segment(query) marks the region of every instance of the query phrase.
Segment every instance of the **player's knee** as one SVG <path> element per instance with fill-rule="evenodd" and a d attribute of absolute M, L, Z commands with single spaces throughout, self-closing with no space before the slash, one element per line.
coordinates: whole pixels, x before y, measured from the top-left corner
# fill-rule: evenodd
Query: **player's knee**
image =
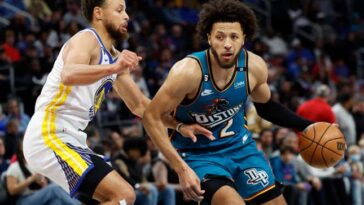
<path fill-rule="evenodd" d="M 125 197 L 125 201 L 126 201 L 128 205 L 130 204 L 130 205 L 134 204 L 135 200 L 136 200 L 136 196 L 134 190 L 131 190 Z"/>
<path fill-rule="evenodd" d="M 134 190 L 130 187 L 126 188 L 123 188 L 123 191 L 121 192 L 116 193 L 112 196 L 111 201 L 119 202 L 123 200 L 125 200 L 125 201 L 127 205 L 131 205 L 134 204 L 135 200 L 136 200 L 136 196 Z"/>
<path fill-rule="evenodd" d="M 114 203 L 112 204 L 120 204 L 118 203 L 124 200 L 125 201 L 127 205 L 133 205 L 136 199 L 136 196 L 133 188 L 129 184 L 126 186 L 116 186 L 114 187 L 106 193 L 104 191 L 103 194 L 102 199 L 98 199 L 101 203 L 110 202 Z"/>
<path fill-rule="evenodd" d="M 136 199 L 135 196 L 136 195 L 129 195 L 131 196 L 127 196 L 123 198 L 116 198 L 109 201 L 109 202 L 112 201 L 114 203 L 122 205 L 132 205 L 134 204 Z"/>

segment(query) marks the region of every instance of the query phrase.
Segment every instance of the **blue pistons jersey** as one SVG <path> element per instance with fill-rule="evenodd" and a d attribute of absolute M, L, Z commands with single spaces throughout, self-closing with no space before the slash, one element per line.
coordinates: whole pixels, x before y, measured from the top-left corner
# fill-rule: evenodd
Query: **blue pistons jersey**
<path fill-rule="evenodd" d="M 202 182 L 212 179 L 217 176 L 227 178 L 234 182 L 235 188 L 245 201 L 250 201 L 271 190 L 276 192 L 275 179 L 266 159 L 261 151 L 257 150 L 256 144 L 246 126 L 245 113 L 245 106 L 248 96 L 249 86 L 247 73 L 248 71 L 248 57 L 246 49 L 242 49 L 239 54 L 237 59 L 235 71 L 231 80 L 224 89 L 219 89 L 214 82 L 208 50 L 191 54 L 188 57 L 195 59 L 200 65 L 202 72 L 202 78 L 198 93 L 193 100 L 184 100 L 175 112 L 175 118 L 179 121 L 189 124 L 197 123 L 213 132 L 215 140 L 211 141 L 204 136 L 198 136 L 197 142 L 193 143 L 190 138 L 185 138 L 177 132 L 172 133 L 172 143 L 183 159 L 194 171 L 198 176 Z"/>
<path fill-rule="evenodd" d="M 238 139 L 248 141 L 250 137 L 249 133 L 246 127 L 245 114 L 245 105 L 248 95 L 247 70 L 247 51 L 242 48 L 238 56 L 234 73 L 229 83 L 222 90 L 215 85 L 211 68 L 208 50 L 194 53 L 188 56 L 196 60 L 200 65 L 202 72 L 202 79 L 198 93 L 193 100 L 183 101 L 174 114 L 176 119 L 187 124 L 197 123 L 213 132 L 216 140 L 212 141 L 203 136 L 198 136 L 197 142 L 193 143 L 189 138 L 185 138 L 175 131 L 172 135 L 172 142 L 177 150 L 187 150 L 192 151 L 195 149 L 207 149 L 211 150 L 218 149 L 228 146 L 234 143 Z"/>

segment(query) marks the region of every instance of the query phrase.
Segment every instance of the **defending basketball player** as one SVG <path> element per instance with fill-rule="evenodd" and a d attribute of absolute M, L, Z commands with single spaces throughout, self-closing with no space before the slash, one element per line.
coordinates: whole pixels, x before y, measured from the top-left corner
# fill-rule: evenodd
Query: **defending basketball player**
<path fill-rule="evenodd" d="M 83 131 L 95 115 L 101 103 L 111 88 L 114 88 L 132 112 L 136 115 L 141 117 L 149 100 L 141 92 L 129 75 L 129 70 L 133 70 L 141 59 L 133 52 L 126 50 L 120 52 L 113 47 L 118 40 L 124 40 L 127 36 L 127 27 L 129 18 L 125 10 L 126 5 L 124 0 L 82 0 L 83 14 L 91 22 L 91 28 L 83 30 L 74 35 L 62 48 L 44 87 L 36 103 L 35 112 L 27 129 L 24 141 L 24 154 L 32 170 L 46 176 L 58 184 L 73 196 L 81 196 L 95 199 L 103 204 L 128 205 L 134 203 L 135 197 L 133 188 L 122 178 L 99 156 L 93 153 L 86 145 L 86 135 Z"/>
<path fill-rule="evenodd" d="M 186 198 L 202 202 L 202 204 L 223 205 L 240 205 L 245 203 L 252 204 L 286 204 L 269 166 L 262 153 L 258 151 L 251 134 L 245 126 L 246 122 L 244 118 L 244 105 L 248 97 L 253 101 L 260 116 L 276 124 L 302 131 L 312 123 L 296 115 L 281 105 L 271 100 L 271 94 L 267 81 L 267 66 L 262 58 L 243 48 L 245 41 L 253 38 L 256 30 L 256 18 L 253 12 L 242 3 L 236 0 L 213 0 L 203 6 L 199 16 L 197 28 L 199 35 L 209 43 L 210 48 L 204 51 L 193 53 L 175 64 L 171 70 L 168 77 L 146 110 L 143 120 L 146 130 L 152 139 L 169 161 L 179 177 L 183 192 Z M 176 119 L 167 125 L 175 128 L 170 140 L 163 131 L 164 127 L 162 117 L 168 115 L 174 111 Z M 194 133 L 193 127 L 197 124 L 207 128 L 214 134 L 207 137 Z M 191 134 L 193 142 L 181 132 Z"/>

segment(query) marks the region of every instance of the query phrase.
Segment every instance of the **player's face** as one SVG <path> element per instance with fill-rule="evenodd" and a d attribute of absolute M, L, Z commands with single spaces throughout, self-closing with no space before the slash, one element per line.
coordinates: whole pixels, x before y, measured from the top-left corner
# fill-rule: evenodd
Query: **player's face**
<path fill-rule="evenodd" d="M 104 9 L 104 24 L 106 29 L 110 35 L 115 41 L 124 40 L 128 37 L 128 33 L 127 29 L 129 18 L 128 14 L 126 12 L 126 7 L 125 0 L 108 0 Z"/>
<path fill-rule="evenodd" d="M 209 43 L 211 47 L 211 50 L 214 56 L 220 67 L 227 69 L 233 67 L 236 61 L 237 56 L 239 52 L 242 48 L 244 44 L 244 39 L 245 35 L 244 34 L 241 26 L 239 22 L 219 22 L 213 24 L 211 32 L 208 36 Z"/>

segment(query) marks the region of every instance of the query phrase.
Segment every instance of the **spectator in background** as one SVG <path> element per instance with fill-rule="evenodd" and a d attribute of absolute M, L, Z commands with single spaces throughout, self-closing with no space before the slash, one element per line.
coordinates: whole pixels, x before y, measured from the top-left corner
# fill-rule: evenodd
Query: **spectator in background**
<path fill-rule="evenodd" d="M 352 110 L 356 128 L 356 138 L 358 142 L 364 133 L 364 96 L 363 96 L 359 94 L 354 97 L 354 103 L 353 108 Z"/>
<path fill-rule="evenodd" d="M 288 146 L 286 147 L 291 147 L 292 149 L 295 153 L 295 155 L 291 162 L 294 166 L 296 171 L 297 171 L 298 181 L 303 182 L 299 185 L 301 189 L 304 184 L 305 188 L 309 188 L 308 183 L 311 185 L 314 191 L 320 191 L 322 186 L 321 181 L 318 177 L 314 176 L 306 162 L 305 163 L 301 157 L 302 156 L 297 155 L 299 152 L 299 143 L 297 134 L 295 132 L 289 131 L 284 138 L 282 138 L 280 147 L 281 146 L 282 147 Z M 309 199 L 308 198 L 309 193 L 307 192 L 308 190 L 304 191 L 306 192 L 300 192 L 299 197 L 300 199 L 298 204 L 301 205 L 306 205 Z M 275 155 L 279 157 L 279 154 Z"/>
<path fill-rule="evenodd" d="M 178 181 L 178 176 L 170 166 L 168 161 L 165 158 L 158 150 L 152 141 L 149 139 L 147 140 L 149 152 L 151 156 L 151 160 L 150 167 L 147 171 L 146 174 L 148 181 L 152 182 L 157 188 L 159 193 L 158 200 L 158 204 L 163 205 L 176 205 L 176 196 L 185 203 L 189 203 L 183 200 L 182 195 L 181 188 Z M 177 195 L 176 191 L 179 191 L 179 194 Z"/>
<path fill-rule="evenodd" d="M 96 146 L 101 144 L 101 137 L 99 129 L 92 125 L 90 125 L 86 127 L 85 132 L 87 135 L 88 136 L 86 140 L 87 140 L 87 146 L 91 148 L 92 149 Z"/>
<path fill-rule="evenodd" d="M 247 122 L 249 131 L 257 135 L 263 130 L 265 129 L 269 129 L 272 127 L 272 123 L 260 117 L 257 112 L 255 107 L 252 102 L 249 102 L 247 106 Z"/>
<path fill-rule="evenodd" d="M 330 97 L 330 88 L 326 85 L 321 85 L 316 88 L 315 93 L 315 97 L 312 99 L 305 102 L 301 104 L 297 110 L 297 114 L 303 117 L 312 121 L 317 122 L 323 121 L 324 122 L 335 123 L 336 119 L 331 107 L 328 102 Z"/>
<path fill-rule="evenodd" d="M 0 137 L 4 136 L 6 131 L 6 124 L 7 124 L 6 120 L 6 116 L 3 112 L 2 106 L 0 104 Z"/>
<path fill-rule="evenodd" d="M 147 144 L 145 139 L 141 137 L 131 137 L 124 140 L 123 150 L 117 156 L 112 159 L 113 166 L 118 173 L 130 184 L 135 188 L 136 198 L 135 205 L 157 205 L 158 197 L 158 191 L 155 185 L 147 182 L 145 174 L 143 172 L 144 164 L 142 163 L 142 159 L 147 153 Z"/>
<path fill-rule="evenodd" d="M 361 192 L 362 194 L 362 187 L 361 183 L 363 179 L 363 173 L 364 173 L 363 169 L 363 165 L 361 161 L 361 152 L 359 146 L 355 145 L 351 145 L 349 148 L 348 153 L 348 162 L 350 166 L 351 170 L 351 175 L 350 179 L 351 185 L 351 192 L 352 204 L 355 205 L 362 205 L 362 197 Z"/>
<path fill-rule="evenodd" d="M 7 159 L 11 159 L 11 158 L 14 154 L 18 145 L 19 141 L 21 135 L 19 131 L 19 124 L 17 120 L 15 119 L 8 121 L 6 131 L 4 138 L 4 141 L 6 149 L 4 158 Z"/>
<path fill-rule="evenodd" d="M 266 36 L 263 37 L 262 40 L 268 47 L 269 49 L 270 54 L 271 54 L 274 56 L 286 56 L 286 55 L 288 52 L 287 44 L 280 36 L 276 35 L 272 29 L 268 29 Z"/>
<path fill-rule="evenodd" d="M 161 51 L 160 55 L 160 59 L 159 64 L 157 67 L 154 74 L 158 76 L 157 81 L 158 88 L 159 88 L 167 77 L 168 74 L 170 69 L 175 61 L 175 60 L 173 57 L 173 53 L 171 49 L 167 48 L 163 48 Z"/>
<path fill-rule="evenodd" d="M 260 132 L 260 136 L 259 136 L 262 149 L 262 150 L 265 154 L 267 158 L 270 158 L 273 152 L 273 133 L 271 129 L 264 129 Z"/>
<path fill-rule="evenodd" d="M 349 67 L 348 67 L 343 59 L 337 59 L 334 63 L 334 74 L 336 79 L 340 80 L 344 80 L 348 78 L 351 73 Z"/>
<path fill-rule="evenodd" d="M 184 35 L 183 27 L 181 26 L 182 25 L 176 24 L 172 26 L 171 30 L 170 45 L 170 49 L 177 55 L 176 58 L 179 59 L 186 55 L 187 40 L 185 36 Z"/>
<path fill-rule="evenodd" d="M 299 39 L 295 38 L 292 42 L 292 46 L 293 48 L 288 54 L 287 59 L 288 67 L 290 67 L 297 59 L 301 59 L 302 61 L 306 62 L 308 66 L 312 66 L 315 59 L 314 54 L 308 49 L 304 47 Z"/>
<path fill-rule="evenodd" d="M 61 47 L 67 40 L 71 38 L 71 36 L 68 31 L 67 29 L 68 29 L 66 22 L 63 20 L 59 20 L 56 24 L 53 29 L 50 30 L 47 40 L 47 45 L 51 47 L 52 48 Z"/>
<path fill-rule="evenodd" d="M 8 3 L 13 6 L 23 11 L 26 11 L 26 8 L 23 0 L 4 0 L 4 2 Z"/>
<path fill-rule="evenodd" d="M 270 161 L 272 169 L 277 180 L 284 183 L 285 188 L 283 194 L 286 200 L 288 205 L 297 205 L 301 199 L 300 197 L 300 191 L 309 191 L 312 187 L 307 183 L 303 183 L 299 181 L 298 174 L 296 169 L 293 163 L 292 163 L 295 156 L 296 151 L 292 147 L 288 146 L 282 146 L 280 149 L 280 156 L 273 157 Z"/>
<path fill-rule="evenodd" d="M 286 146 L 290 147 L 297 153 L 299 152 L 298 139 L 298 137 L 296 133 L 292 131 L 288 130 L 290 129 L 284 130 L 287 128 L 280 128 L 276 131 L 275 136 L 276 138 L 278 135 L 278 140 L 276 143 L 276 148 L 272 154 L 271 153 L 271 158 L 278 157 L 280 154 L 280 148 L 284 146 Z"/>
<path fill-rule="evenodd" d="M 289 131 L 283 139 L 282 138 L 281 146 L 287 146 L 291 147 L 297 154 L 299 151 L 299 144 L 298 137 L 296 133 L 292 131 Z"/>
<path fill-rule="evenodd" d="M 150 93 L 148 88 L 147 85 L 146 81 L 143 75 L 143 71 L 141 66 L 139 64 L 132 73 L 132 75 L 133 79 L 138 86 L 141 90 L 144 95 L 149 98 L 150 98 Z"/>
<path fill-rule="evenodd" d="M 4 140 L 3 138 L 0 138 L 0 178 L 1 176 L 4 172 L 5 171 L 6 171 L 9 166 L 9 160 L 7 159 L 5 159 L 5 152 L 6 150 Z"/>
<path fill-rule="evenodd" d="M 110 138 L 111 144 L 111 158 L 116 157 L 122 152 L 123 146 L 125 140 L 125 136 L 121 135 L 119 132 L 113 131 L 107 136 Z"/>
<path fill-rule="evenodd" d="M 2 90 L 10 91 L 14 88 L 11 88 L 12 85 L 9 83 L 11 82 L 10 75 L 10 70 L 2 69 L 0 71 L 0 86 Z M 0 67 L 2 68 L 6 68 L 11 69 L 11 67 L 7 67 L 13 65 L 10 63 L 10 59 L 7 55 L 2 45 L 0 45 Z M 1 94 L 0 97 L 0 102 L 4 102 L 5 101 L 7 96 L 5 95 L 8 93 L 3 92 L 2 96 Z M 1 111 L 0 114 L 0 131 L 1 129 L 2 113 Z M 0 106 L 1 108 L 1 104 Z"/>
<path fill-rule="evenodd" d="M 6 121 L 8 122 L 12 120 L 17 120 L 19 123 L 19 132 L 24 133 L 30 120 L 29 116 L 20 110 L 20 107 L 18 99 L 12 98 L 8 100 L 7 105 L 7 114 Z"/>
<path fill-rule="evenodd" d="M 50 17 L 50 16 L 52 13 L 52 12 L 45 1 L 44 3 L 44 0 L 24 0 L 25 5 L 27 9 L 31 15 L 37 18 L 44 19 Z"/>
<path fill-rule="evenodd" d="M 16 205 L 27 205 L 29 204 L 46 205 L 50 204 L 55 205 L 79 205 L 80 203 L 72 198 L 60 187 L 54 184 L 49 184 L 46 178 L 41 175 L 36 173 L 32 173 L 25 161 L 23 154 L 22 147 L 22 142 L 20 142 L 17 148 L 16 157 L 17 155 L 17 161 L 11 164 L 6 173 L 6 183 L 8 192 L 12 196 L 17 196 Z"/>
<path fill-rule="evenodd" d="M 351 111 L 353 104 L 353 98 L 352 94 L 348 93 L 340 93 L 338 96 L 337 100 L 338 102 L 334 105 L 333 110 L 336 117 L 336 120 L 339 125 L 340 129 L 346 138 L 346 143 L 347 141 L 348 146 L 352 145 L 356 143 L 356 130 L 355 123 L 352 113 L 351 115 Z"/>
<path fill-rule="evenodd" d="M 72 22 L 75 22 L 85 28 L 89 26 L 89 24 L 87 20 L 83 17 L 80 10 L 80 6 L 77 2 L 76 0 L 67 0 L 67 8 L 68 12 L 66 12 L 63 18 L 64 21 L 66 25 L 68 25 Z"/>
<path fill-rule="evenodd" d="M 10 60 L 11 63 L 15 63 L 19 61 L 20 61 L 21 57 L 19 50 L 15 47 L 15 42 L 16 38 L 15 34 L 13 30 L 8 30 L 6 31 L 5 32 L 5 41 L 2 45 L 3 50 L 4 49 L 6 55 Z"/>
<path fill-rule="evenodd" d="M 279 150 L 279 148 L 282 142 L 283 138 L 288 135 L 289 131 L 289 129 L 283 127 L 279 127 L 275 129 L 273 133 L 274 142 L 273 143 L 273 147 L 275 151 Z"/>
<path fill-rule="evenodd" d="M 0 47 L 0 66 L 7 65 L 9 65 L 11 61 L 11 60 L 6 53 L 2 45 Z M 0 79 L 3 80 L 5 80 L 3 79 L 6 77 L 1 75 Z"/>
<path fill-rule="evenodd" d="M 320 54 L 317 59 L 315 64 L 313 66 L 311 72 L 312 70 L 312 77 L 319 83 L 329 84 L 331 81 L 331 84 L 334 76 L 332 62 L 328 55 Z"/>

